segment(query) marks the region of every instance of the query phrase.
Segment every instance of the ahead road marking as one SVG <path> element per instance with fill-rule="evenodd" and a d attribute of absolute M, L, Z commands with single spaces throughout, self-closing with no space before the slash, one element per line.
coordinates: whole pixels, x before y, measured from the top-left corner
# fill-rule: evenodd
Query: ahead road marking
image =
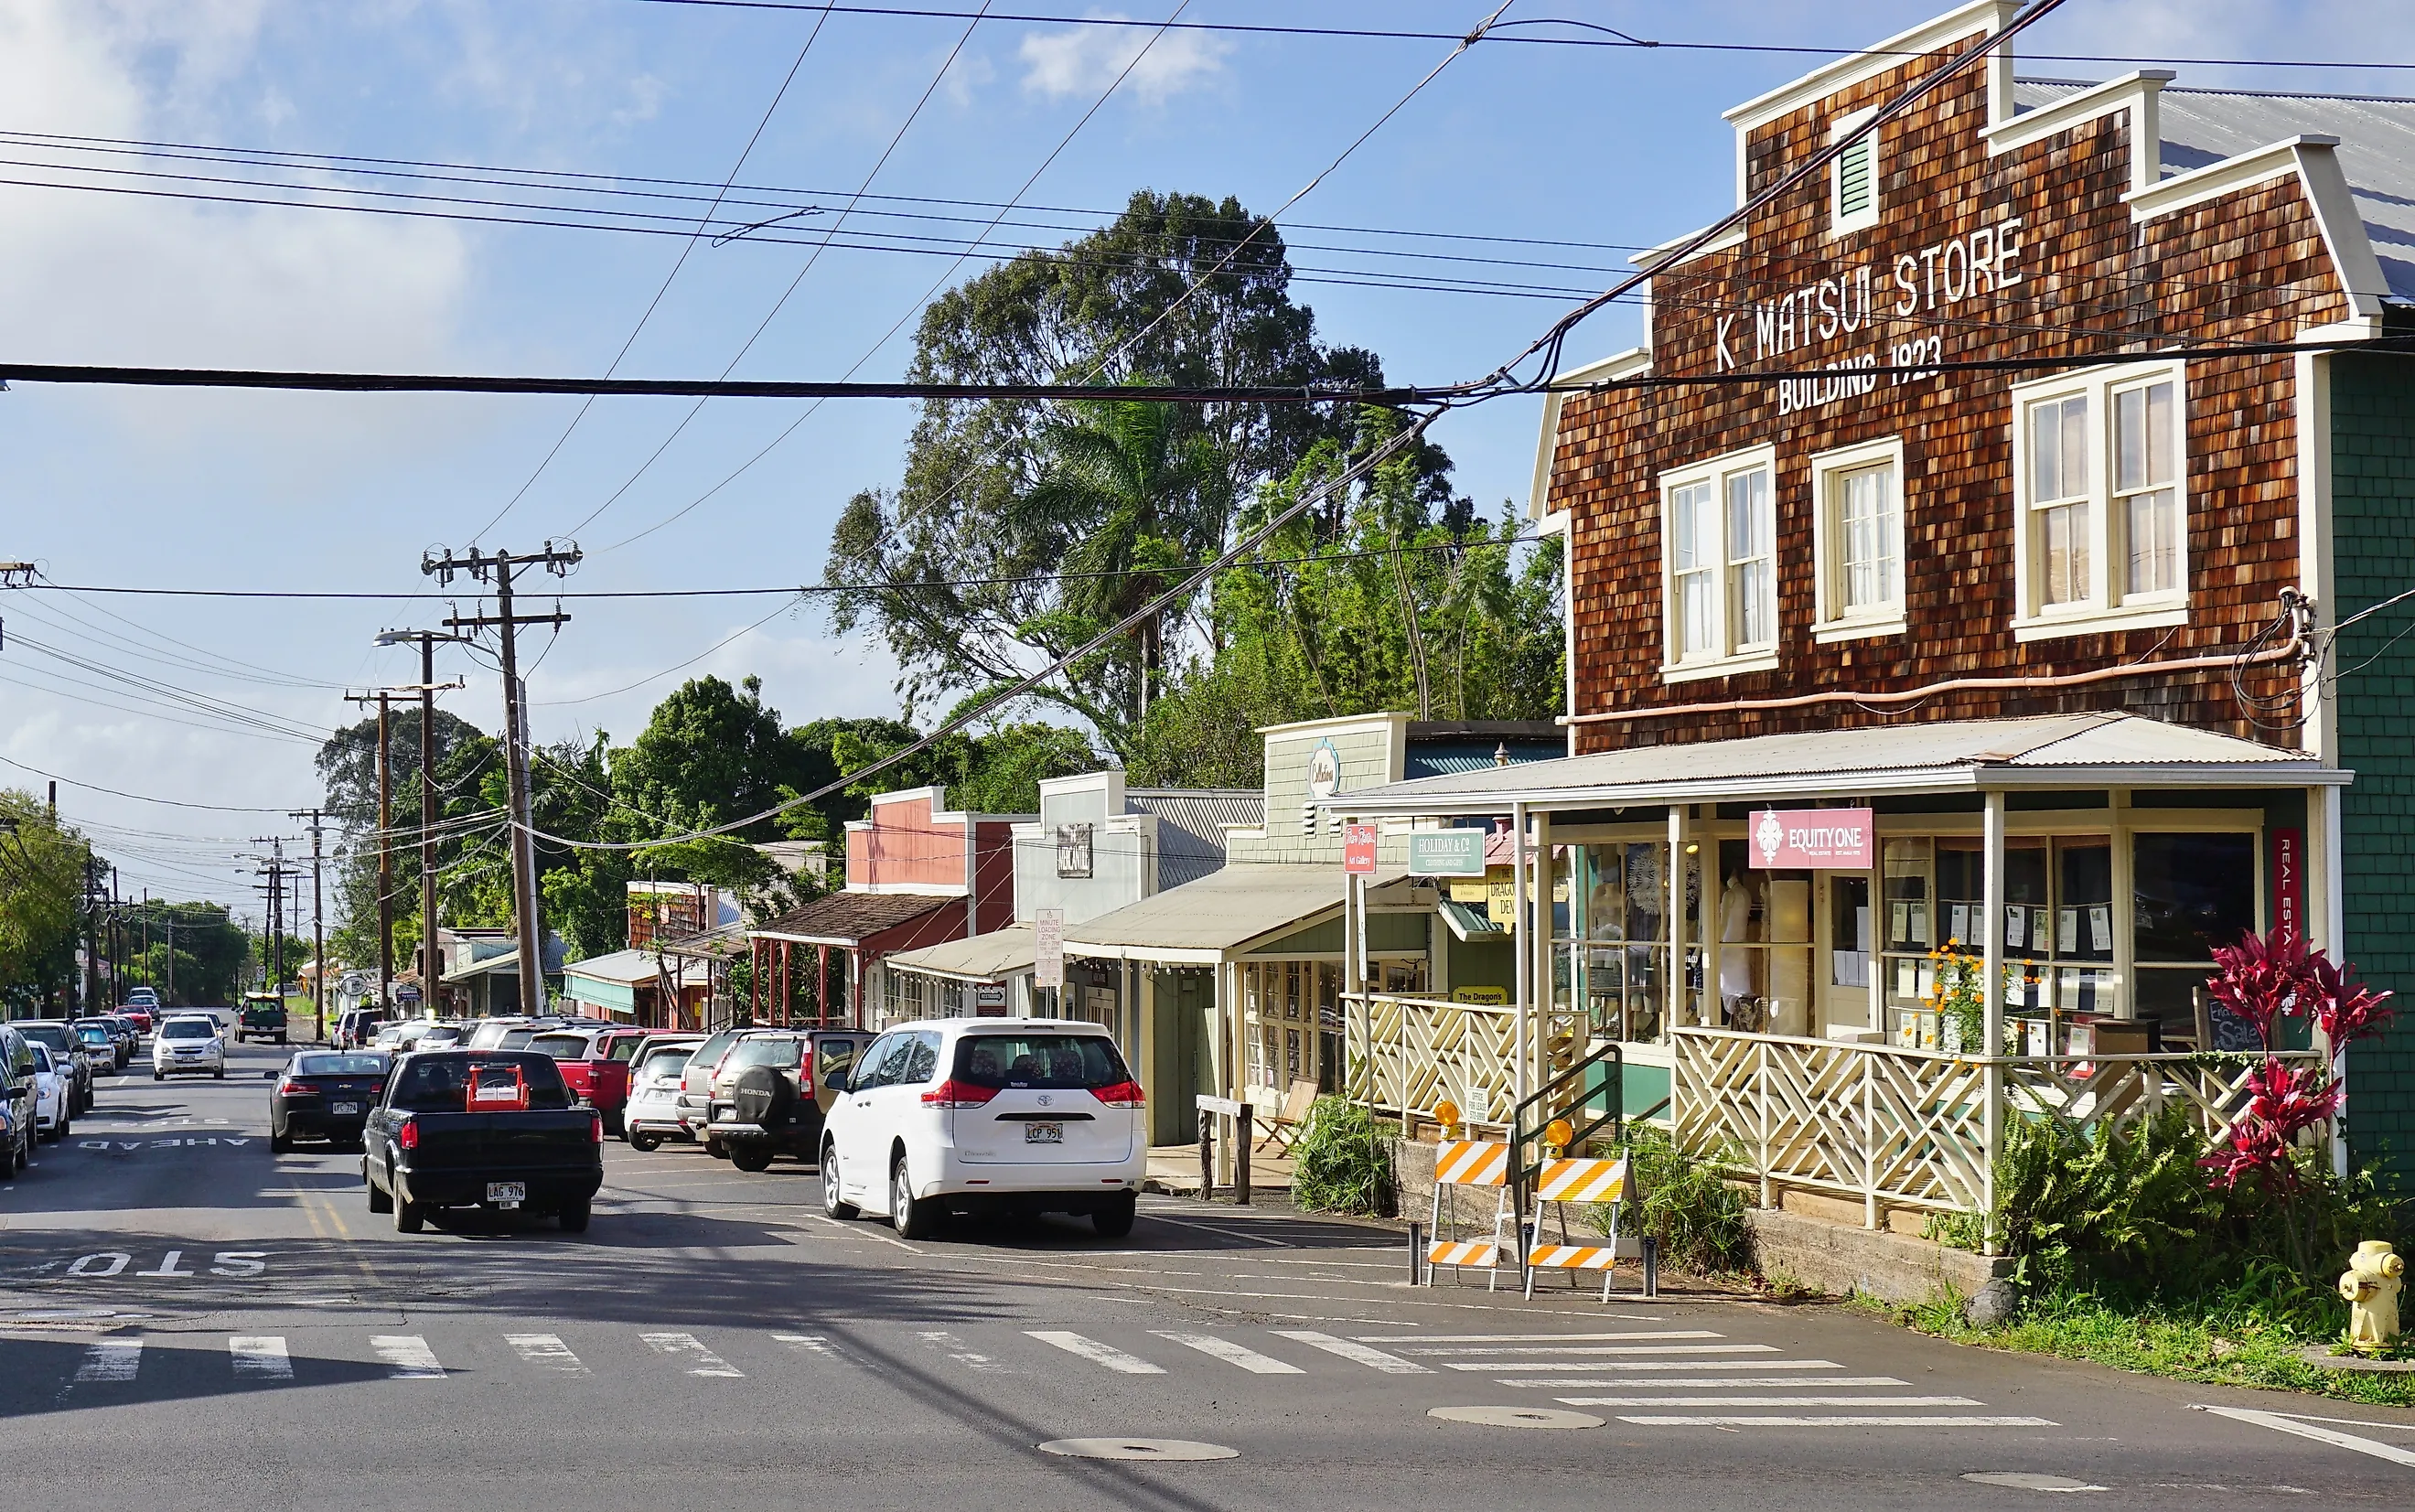
<path fill-rule="evenodd" d="M 2061 1426 L 2053 1421 L 2033 1416 L 1949 1415 L 1619 1415 L 1618 1421 L 1635 1425 L 1736 1428 L 1792 1427 L 2050 1428 Z"/>
<path fill-rule="evenodd" d="M 76 1383 L 128 1382 L 137 1379 L 144 1340 L 139 1337 L 97 1340 L 89 1345 L 74 1377 Z"/>
<path fill-rule="evenodd" d="M 446 1372 L 422 1336 L 376 1336 L 371 1340 L 372 1350 L 390 1366 L 389 1378 L 442 1379 Z"/>
<path fill-rule="evenodd" d="M 656 1332 L 640 1335 L 642 1339 L 656 1354 L 684 1357 L 691 1362 L 686 1372 L 694 1376 L 728 1379 L 743 1379 L 743 1373 L 710 1349 L 693 1334 L 682 1332 Z"/>
<path fill-rule="evenodd" d="M 557 1335 L 541 1333 L 534 1334 L 512 1333 L 504 1337 L 523 1362 L 551 1370 L 566 1375 L 585 1376 L 591 1373 L 576 1355 Z"/>
<path fill-rule="evenodd" d="M 2401 1465 L 2415 1466 L 2415 1451 L 2303 1422 L 2280 1414 L 2249 1409 L 2198 1404 L 2196 1409 L 2361 1453 Z M 2376 1423 L 2372 1427 L 2393 1428 L 2401 1425 Z"/>
<path fill-rule="evenodd" d="M 1273 1330 L 1277 1335 L 1303 1343 L 1383 1372 L 1395 1374 L 1432 1373 L 1429 1368 L 1368 1346 L 1312 1330 Z"/>
<path fill-rule="evenodd" d="M 1208 1334 L 1160 1331 L 1157 1336 L 1235 1365 L 1252 1373 L 1268 1374 L 1304 1374 L 1300 1368 L 1248 1348 L 1229 1339 Z"/>
<path fill-rule="evenodd" d="M 280 1336 L 232 1336 L 229 1340 L 233 1371 L 237 1377 L 291 1381 L 293 1374 L 285 1339 Z"/>
<path fill-rule="evenodd" d="M 1027 1332 L 1028 1336 L 1121 1373 L 1140 1375 L 1166 1373 L 1161 1367 L 1073 1332 L 1046 1330 Z"/>

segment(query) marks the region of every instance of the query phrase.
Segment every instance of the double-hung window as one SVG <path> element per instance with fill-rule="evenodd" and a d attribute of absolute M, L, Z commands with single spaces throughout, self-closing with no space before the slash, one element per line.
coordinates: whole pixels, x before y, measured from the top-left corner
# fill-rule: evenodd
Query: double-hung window
<path fill-rule="evenodd" d="M 1904 459 L 1899 437 L 1816 455 L 1810 461 L 1815 493 L 1814 535 L 1816 566 L 1815 635 L 1822 642 L 1900 633 L 1905 629 L 1904 551 Z"/>
<path fill-rule="evenodd" d="M 2014 392 L 2016 493 L 2019 529 L 2016 632 L 2023 639 L 2185 622 L 2187 589 L 2183 369 L 2177 362 L 2168 367 L 2109 368 L 2018 386 Z"/>
<path fill-rule="evenodd" d="M 1777 660 L 1777 596 L 1775 564 L 1774 451 L 1764 446 L 1661 477 L 1666 596 L 1664 673 L 1672 681 L 1775 666 Z"/>

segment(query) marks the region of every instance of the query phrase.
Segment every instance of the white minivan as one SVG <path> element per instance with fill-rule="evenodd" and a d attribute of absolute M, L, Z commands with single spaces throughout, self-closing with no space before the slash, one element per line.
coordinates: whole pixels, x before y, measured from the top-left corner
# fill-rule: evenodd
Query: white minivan
<path fill-rule="evenodd" d="M 825 1210 L 839 1220 L 867 1209 L 885 1214 L 904 1237 L 928 1236 L 948 1213 L 1067 1213 L 1090 1216 L 1101 1235 L 1116 1239 L 1129 1234 L 1148 1163 L 1145 1098 L 1105 1027 L 1078 1021 L 980 1018 L 916 1022 L 892 1027 L 866 1047 L 828 1112 L 820 1159 Z"/>

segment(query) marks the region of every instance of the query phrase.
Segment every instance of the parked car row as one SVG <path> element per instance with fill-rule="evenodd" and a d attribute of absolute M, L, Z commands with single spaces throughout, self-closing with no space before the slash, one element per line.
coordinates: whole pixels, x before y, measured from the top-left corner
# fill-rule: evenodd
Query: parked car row
<path fill-rule="evenodd" d="M 818 1165 L 825 1212 L 841 1220 L 867 1211 L 886 1217 L 907 1237 L 927 1236 L 949 1215 L 1058 1212 L 1088 1216 L 1106 1238 L 1129 1235 L 1147 1166 L 1146 1097 L 1104 1027 L 1072 1021 L 973 1019 L 910 1023 L 877 1035 L 854 1030 L 732 1029 L 711 1035 L 653 1033 L 640 1036 L 631 1051 L 623 1138 L 638 1151 L 654 1150 L 668 1141 L 691 1142 L 744 1171 L 762 1171 L 783 1154 Z"/>
<path fill-rule="evenodd" d="M 96 1106 L 98 1078 L 119 1074 L 139 1055 L 151 1013 L 157 1010 L 156 995 L 138 988 L 142 998 L 116 1011 L 75 1019 L 19 1020 L 0 1025 L 0 1179 L 13 1178 L 30 1163 L 37 1143 L 59 1141 L 71 1133 L 73 1119 Z"/>

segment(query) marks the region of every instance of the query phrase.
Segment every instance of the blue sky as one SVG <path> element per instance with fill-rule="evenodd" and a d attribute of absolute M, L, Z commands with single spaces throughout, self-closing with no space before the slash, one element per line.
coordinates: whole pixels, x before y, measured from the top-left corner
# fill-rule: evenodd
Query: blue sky
<path fill-rule="evenodd" d="M 0 559 L 30 559 L 66 584 L 419 591 L 422 548 L 468 543 L 533 473 L 536 482 L 482 542 L 522 550 L 621 496 L 578 533 L 591 554 L 571 586 L 591 590 L 812 582 L 832 518 L 852 491 L 894 481 L 910 413 L 904 404 L 832 404 L 677 522 L 612 548 L 693 502 L 800 416 L 801 404 L 716 401 L 646 467 L 688 407 L 682 400 L 600 400 L 540 472 L 578 400 L 57 390 L 23 385 L 0 397 Z M 728 173 L 814 25 L 814 15 L 593 0 L 0 0 L 0 129 L 718 182 Z M 608 365 L 680 253 L 677 239 L 0 187 L 0 333 L 19 361 L 594 374 Z M 1732 139 L 1718 112 L 1813 66 L 1798 54 L 1482 45 L 1468 52 L 1291 213 L 1294 222 L 1576 241 L 1502 255 L 1582 266 L 1499 276 L 1568 288 L 1606 283 L 1629 249 L 1696 227 L 1731 206 Z M 90 784 L 194 802 L 282 809 L 315 800 L 311 738 L 352 715 L 341 690 L 412 678 L 411 657 L 369 645 L 381 625 L 433 623 L 440 605 L 311 604 L 0 594 L 0 757 Z M 986 21 L 939 76 L 963 21 L 832 15 L 740 175 L 840 204 L 892 142 L 874 191 L 995 202 L 1014 192 L 1121 70 L 1140 38 L 1131 31 Z M 1288 198 L 1448 51 L 1441 42 L 1173 35 L 1157 43 L 1033 188 L 1028 203 L 1111 211 L 1138 187 L 1235 196 L 1262 212 Z M 895 711 L 878 649 L 838 641 L 812 610 L 773 615 L 772 600 L 583 603 L 531 679 L 540 739 L 604 729 L 625 741 L 682 675 L 758 673 L 788 719 Z M 2026 52 L 2415 59 L 2415 24 L 2399 7 L 2072 0 Z M 835 248 L 820 256 L 735 371 L 745 377 L 895 376 L 909 351 L 911 314 L 948 260 Z M 1433 382 L 1478 375 L 1516 351 L 1558 307 L 1549 300 L 1303 283 L 1325 338 L 1375 349 L 1395 379 Z M 620 368 L 625 375 L 717 375 L 799 275 L 809 247 L 743 242 L 696 247 Z M 1522 0 L 1509 17 L 1571 16 L 1668 40 L 1864 45 L 1944 8 L 1942 0 L 1829 5 Z M 62 811 L 91 827 L 133 890 L 233 896 L 232 856 L 276 816 L 177 809 L 64 787 Z M 1525 491 L 1538 409 L 1508 400 L 1450 417 L 1436 433 L 1486 508 Z M 1185 18 L 1465 31 L 1490 5 L 1192 2 Z M 127 688 L 30 650 L 27 639 L 275 719 L 275 735 L 136 704 Z M 2387 73 L 2184 67 L 2182 82 L 2415 95 L 2415 80 Z M 499 723 L 494 678 L 457 656 L 472 685 L 451 706 L 488 728 Z M 1632 317 L 1613 311 L 1571 342 L 1578 361 L 1632 343 Z M 1022 4 L 1014 11 L 1162 18 L 1173 7 Z M 59 177 L 20 142 L 0 178 Z M 2024 71 L 2105 78 L 2122 66 L 2063 62 Z M 1298 265 L 1369 265 L 1301 247 Z M 0 785 L 41 786 L 28 771 L 0 766 Z M 1295 244 L 1353 240 L 1299 228 Z"/>

